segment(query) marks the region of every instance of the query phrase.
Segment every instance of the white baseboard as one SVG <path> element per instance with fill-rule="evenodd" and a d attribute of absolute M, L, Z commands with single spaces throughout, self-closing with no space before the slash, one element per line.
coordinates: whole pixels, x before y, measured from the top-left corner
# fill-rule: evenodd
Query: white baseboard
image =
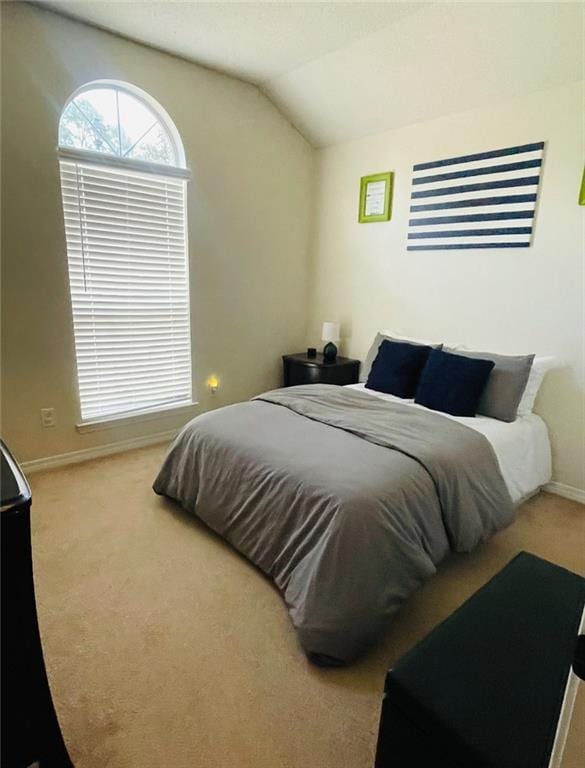
<path fill-rule="evenodd" d="M 139 448 L 170 441 L 178 434 L 178 428 L 150 435 L 121 441 L 99 446 L 42 458 L 21 463 L 22 470 L 26 473 L 31 473 L 77 463 Z"/>
<path fill-rule="evenodd" d="M 562 483 L 553 481 L 544 486 L 544 490 L 551 493 L 585 504 L 585 490 Z"/>

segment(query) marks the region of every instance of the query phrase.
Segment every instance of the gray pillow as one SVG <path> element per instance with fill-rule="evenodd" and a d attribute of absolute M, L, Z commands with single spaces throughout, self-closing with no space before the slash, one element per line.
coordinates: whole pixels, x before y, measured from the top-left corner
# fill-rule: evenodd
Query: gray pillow
<path fill-rule="evenodd" d="M 479 352 L 445 348 L 445 351 L 471 358 L 491 360 L 496 364 L 490 374 L 478 406 L 477 413 L 506 422 L 512 422 L 516 419 L 518 407 L 526 386 L 535 355 L 519 356 L 510 356 L 484 352 Z"/>
<path fill-rule="evenodd" d="M 366 382 L 368 378 L 371 368 L 376 357 L 380 346 L 384 340 L 411 344 L 415 346 L 429 346 L 435 349 L 441 349 L 443 345 L 441 343 L 437 344 L 427 344 L 423 342 L 417 342 L 407 338 L 405 339 L 382 334 L 378 332 L 368 352 L 364 361 L 361 366 L 360 377 L 360 382 Z"/>

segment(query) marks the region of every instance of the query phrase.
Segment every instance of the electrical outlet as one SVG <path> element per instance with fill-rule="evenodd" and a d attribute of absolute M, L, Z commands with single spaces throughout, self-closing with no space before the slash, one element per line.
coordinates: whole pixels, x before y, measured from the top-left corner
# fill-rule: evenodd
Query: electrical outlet
<path fill-rule="evenodd" d="M 53 427 L 56 426 L 56 413 L 54 408 L 44 408 L 40 410 L 41 417 L 41 421 L 43 428 Z"/>

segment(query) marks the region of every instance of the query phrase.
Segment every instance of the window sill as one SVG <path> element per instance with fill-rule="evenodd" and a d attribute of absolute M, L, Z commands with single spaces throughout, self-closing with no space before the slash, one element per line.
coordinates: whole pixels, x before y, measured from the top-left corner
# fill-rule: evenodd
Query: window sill
<path fill-rule="evenodd" d="M 159 419 L 189 411 L 196 407 L 199 404 L 195 401 L 186 403 L 163 406 L 152 409 L 147 409 L 130 413 L 126 415 L 122 414 L 105 417 L 89 421 L 84 421 L 76 425 L 77 431 L 82 434 L 114 428 L 141 422 Z"/>

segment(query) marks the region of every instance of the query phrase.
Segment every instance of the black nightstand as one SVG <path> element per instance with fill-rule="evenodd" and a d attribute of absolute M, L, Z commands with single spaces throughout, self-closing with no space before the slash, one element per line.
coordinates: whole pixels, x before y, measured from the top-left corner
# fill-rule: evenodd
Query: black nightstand
<path fill-rule="evenodd" d="M 315 383 L 321 383 L 341 385 L 353 384 L 358 382 L 360 361 L 353 359 L 338 356 L 335 362 L 331 363 L 324 362 L 322 353 L 318 353 L 315 358 L 309 358 L 306 353 L 283 355 L 284 387 Z"/>

